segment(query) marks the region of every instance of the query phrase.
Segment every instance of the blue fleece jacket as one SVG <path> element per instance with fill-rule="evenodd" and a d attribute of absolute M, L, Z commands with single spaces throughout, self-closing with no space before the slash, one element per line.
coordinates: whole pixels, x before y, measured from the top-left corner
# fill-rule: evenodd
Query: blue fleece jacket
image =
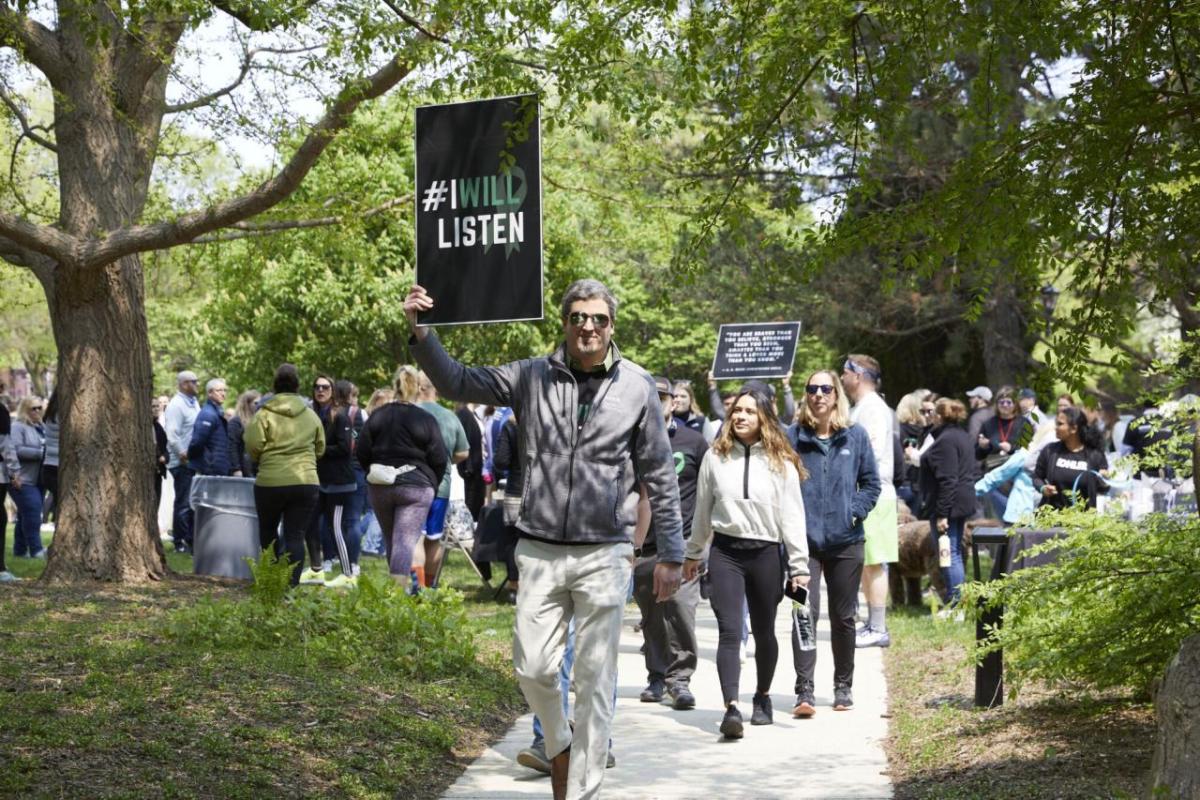
<path fill-rule="evenodd" d="M 801 484 L 807 524 L 807 534 L 810 553 L 817 554 L 865 541 L 863 521 L 878 501 L 881 489 L 875 458 L 866 431 L 858 425 L 836 431 L 828 442 L 828 447 L 823 447 L 812 430 L 797 423 L 788 428 L 788 438 L 797 451 L 809 475 Z"/>

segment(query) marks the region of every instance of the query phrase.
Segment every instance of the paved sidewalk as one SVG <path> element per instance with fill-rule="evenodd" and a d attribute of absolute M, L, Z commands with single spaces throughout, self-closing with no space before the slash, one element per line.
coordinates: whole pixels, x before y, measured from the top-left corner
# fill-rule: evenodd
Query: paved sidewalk
<path fill-rule="evenodd" d="M 817 714 L 810 720 L 792 719 L 794 673 L 789 636 L 790 601 L 784 599 L 777 618 L 780 658 L 771 692 L 775 725 L 749 726 L 754 668 L 752 655 L 743 666 L 740 706 L 746 722 L 744 739 L 726 742 L 717 730 L 723 713 L 715 662 L 717 624 L 707 601 L 702 600 L 696 616 L 701 659 L 692 683 L 698 706 L 691 711 L 675 711 L 666 704 L 644 704 L 637 699 L 646 682 L 640 635 L 631 629 L 639 614 L 631 605 L 623 628 L 618 678 L 618 699 L 613 732 L 616 767 L 607 771 L 602 795 L 623 800 L 680 800 L 705 797 L 765 800 L 851 800 L 883 800 L 893 796 L 882 742 L 887 732 L 886 689 L 879 648 L 857 650 L 853 711 L 832 711 L 832 663 L 826 622 L 821 624 L 816 683 Z M 531 742 L 531 714 L 521 717 L 507 735 L 477 759 L 443 797 L 452 800 L 550 798 L 549 778 L 516 764 L 514 756 Z"/>

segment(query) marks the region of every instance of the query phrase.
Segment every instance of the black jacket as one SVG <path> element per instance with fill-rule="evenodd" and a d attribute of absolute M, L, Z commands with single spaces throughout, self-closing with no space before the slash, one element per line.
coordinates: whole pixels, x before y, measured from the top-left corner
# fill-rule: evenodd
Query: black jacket
<path fill-rule="evenodd" d="M 227 428 L 232 466 L 234 470 L 241 470 L 243 477 L 254 477 L 254 465 L 245 449 L 244 438 L 245 428 L 240 418 L 236 415 L 229 420 Z"/>
<path fill-rule="evenodd" d="M 155 435 L 156 449 L 156 468 L 157 474 L 160 479 L 164 479 L 168 472 L 167 466 L 168 460 L 168 444 L 166 432 L 162 425 L 155 419 L 153 423 Z"/>
<path fill-rule="evenodd" d="M 507 476 L 504 492 L 506 496 L 519 496 L 523 493 L 524 471 L 524 461 L 520 449 L 520 433 L 515 419 L 511 416 L 505 422 L 496 440 L 493 460 L 497 470 L 505 472 Z"/>
<path fill-rule="evenodd" d="M 991 454 L 1001 452 L 998 446 L 1001 441 L 1007 441 L 1012 445 L 1009 455 L 1021 447 L 1020 441 L 1029 422 L 1023 415 L 1018 414 L 1011 420 L 1002 420 L 999 416 L 995 416 L 985 421 L 980 428 L 980 434 L 988 439 L 988 445 L 982 447 L 973 442 L 976 458 L 982 460 Z"/>
<path fill-rule="evenodd" d="M 440 484 L 447 468 L 448 454 L 435 418 L 427 412 L 409 403 L 395 402 L 386 404 L 370 415 L 357 443 L 356 455 L 364 470 L 368 470 L 373 462 L 396 467 L 411 465 L 424 477 L 430 487 L 436 489 Z"/>
<path fill-rule="evenodd" d="M 483 463 L 482 440 L 482 432 L 474 415 L 471 411 L 464 407 L 456 410 L 456 414 L 465 431 L 468 444 L 468 457 L 455 466 L 459 474 L 465 481 L 482 481 Z"/>
<path fill-rule="evenodd" d="M 973 444 L 966 430 L 956 425 L 947 424 L 936 428 L 932 431 L 935 441 L 922 456 L 920 468 L 920 483 L 923 506 L 921 517 L 927 519 L 964 519 L 971 516 L 975 509 L 975 460 Z"/>
<path fill-rule="evenodd" d="M 318 478 L 322 487 L 339 486 L 356 486 L 357 483 L 353 468 L 352 453 L 353 433 L 348 410 L 343 410 L 323 422 L 326 442 L 326 448 L 323 455 L 317 462 Z"/>

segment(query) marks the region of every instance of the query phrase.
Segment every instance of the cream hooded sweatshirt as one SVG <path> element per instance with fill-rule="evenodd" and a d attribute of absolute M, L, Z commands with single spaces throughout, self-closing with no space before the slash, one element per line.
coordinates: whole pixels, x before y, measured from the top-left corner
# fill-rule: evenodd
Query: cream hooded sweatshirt
<path fill-rule="evenodd" d="M 789 577 L 809 574 L 805 511 L 801 494 L 799 475 L 793 463 L 785 463 L 783 473 L 773 469 L 760 442 L 748 447 L 737 441 L 728 455 L 721 456 L 711 449 L 705 455 L 699 471 L 696 504 L 691 536 L 687 543 L 685 557 L 692 560 L 703 560 L 715 532 L 732 537 L 785 543 L 789 564 Z"/>

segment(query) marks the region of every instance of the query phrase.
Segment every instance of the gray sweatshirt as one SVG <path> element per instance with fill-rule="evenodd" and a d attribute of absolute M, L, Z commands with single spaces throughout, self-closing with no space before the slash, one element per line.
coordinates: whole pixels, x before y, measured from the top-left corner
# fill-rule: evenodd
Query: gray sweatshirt
<path fill-rule="evenodd" d="M 640 366 L 621 358 L 613 344 L 613 364 L 598 390 L 590 414 L 578 425 L 577 382 L 567 367 L 564 345 L 549 356 L 522 360 L 495 367 L 466 367 L 448 355 L 432 331 L 423 343 L 410 340 L 410 351 L 443 397 L 453 400 L 513 407 L 520 426 L 525 475 L 517 527 L 534 537 L 552 542 L 599 543 L 633 541 L 640 482 L 645 485 L 649 497 L 660 562 L 682 563 L 683 546 L 679 497 L 670 442 L 653 380 Z"/>

